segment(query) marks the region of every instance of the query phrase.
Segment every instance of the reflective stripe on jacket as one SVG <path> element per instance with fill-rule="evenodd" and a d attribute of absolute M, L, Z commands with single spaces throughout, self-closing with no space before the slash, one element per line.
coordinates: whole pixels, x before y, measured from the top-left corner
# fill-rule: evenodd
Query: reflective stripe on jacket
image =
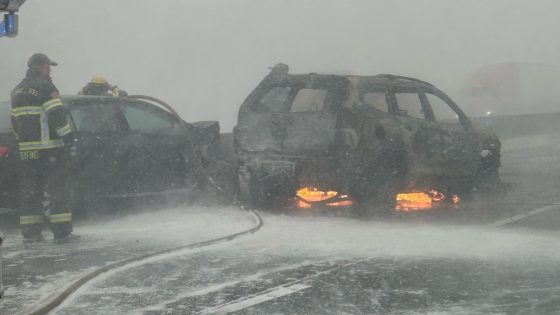
<path fill-rule="evenodd" d="M 70 134 L 73 130 L 72 126 L 68 120 L 66 111 L 63 103 L 60 98 L 51 98 L 52 93 L 57 91 L 50 80 L 38 77 L 31 77 L 23 80 L 12 92 L 12 109 L 11 116 L 13 128 L 19 143 L 20 151 L 58 148 L 63 146 L 62 137 Z"/>

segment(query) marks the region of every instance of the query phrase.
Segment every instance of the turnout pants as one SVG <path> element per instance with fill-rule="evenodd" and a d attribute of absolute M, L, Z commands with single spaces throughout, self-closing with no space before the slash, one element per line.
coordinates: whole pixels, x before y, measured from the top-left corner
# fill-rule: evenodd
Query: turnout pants
<path fill-rule="evenodd" d="M 66 201 L 68 197 L 66 183 L 68 169 L 66 155 L 65 151 L 61 148 L 57 149 L 26 151 L 20 151 L 21 169 L 21 183 L 20 224 L 23 236 L 28 239 L 40 235 L 45 218 L 49 224 L 55 237 L 64 237 L 72 231 L 72 214 Z"/>

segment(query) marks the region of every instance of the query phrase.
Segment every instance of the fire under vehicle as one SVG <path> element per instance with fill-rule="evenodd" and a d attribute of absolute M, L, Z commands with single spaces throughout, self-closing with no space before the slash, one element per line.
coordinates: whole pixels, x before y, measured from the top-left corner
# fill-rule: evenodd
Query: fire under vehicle
<path fill-rule="evenodd" d="M 234 147 L 236 155 L 240 197 L 247 203 L 259 207 L 283 206 L 335 208 L 352 206 L 356 209 L 378 210 L 382 209 L 411 210 L 428 208 L 434 203 L 446 202 L 453 204 L 478 186 L 499 181 L 500 153 L 500 142 L 496 135 L 475 125 L 451 98 L 431 84 L 414 78 L 384 74 L 372 76 L 309 74 L 290 74 L 287 65 L 278 64 L 250 94 L 240 107 L 237 125 L 234 129 Z"/>

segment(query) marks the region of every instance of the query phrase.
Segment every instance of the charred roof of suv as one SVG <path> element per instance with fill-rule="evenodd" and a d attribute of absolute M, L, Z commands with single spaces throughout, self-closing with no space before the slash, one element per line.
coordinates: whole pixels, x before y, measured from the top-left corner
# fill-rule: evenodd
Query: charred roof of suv
<path fill-rule="evenodd" d="M 434 88 L 434 85 L 428 82 L 418 79 L 410 77 L 390 74 L 381 74 L 369 76 L 349 75 L 323 74 L 311 73 L 302 75 L 325 76 L 334 76 L 350 78 L 350 77 L 361 78 L 372 78 L 394 82 L 399 82 L 417 83 L 420 85 L 426 85 Z M 283 63 L 279 63 L 270 68 L 270 75 L 277 76 L 285 76 L 289 75 L 289 66 Z M 300 76 L 303 74 L 295 74 L 295 76 Z"/>

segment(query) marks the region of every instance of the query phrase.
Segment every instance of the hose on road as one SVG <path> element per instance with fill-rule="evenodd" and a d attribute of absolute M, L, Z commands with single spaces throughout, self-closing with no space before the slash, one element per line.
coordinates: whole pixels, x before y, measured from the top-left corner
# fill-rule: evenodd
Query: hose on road
<path fill-rule="evenodd" d="M 213 239 L 209 240 L 180 246 L 129 258 L 103 266 L 83 276 L 74 282 L 61 292 L 51 297 L 48 301 L 31 311 L 27 310 L 21 312 L 16 315 L 44 315 L 49 313 L 59 306 L 80 288 L 87 283 L 103 274 L 130 264 L 140 262 L 144 260 L 171 253 L 189 249 L 194 249 L 231 241 L 240 237 L 254 233 L 261 229 L 264 223 L 261 217 L 257 211 L 250 209 L 246 209 L 240 205 L 239 208 L 250 213 L 255 220 L 255 225 L 248 229 L 243 231 Z M 235 198 L 228 196 L 222 188 L 217 185 L 212 178 L 208 177 L 208 180 L 215 189 L 222 194 L 226 195 L 227 197 L 232 198 L 233 204 L 239 204 Z"/>

